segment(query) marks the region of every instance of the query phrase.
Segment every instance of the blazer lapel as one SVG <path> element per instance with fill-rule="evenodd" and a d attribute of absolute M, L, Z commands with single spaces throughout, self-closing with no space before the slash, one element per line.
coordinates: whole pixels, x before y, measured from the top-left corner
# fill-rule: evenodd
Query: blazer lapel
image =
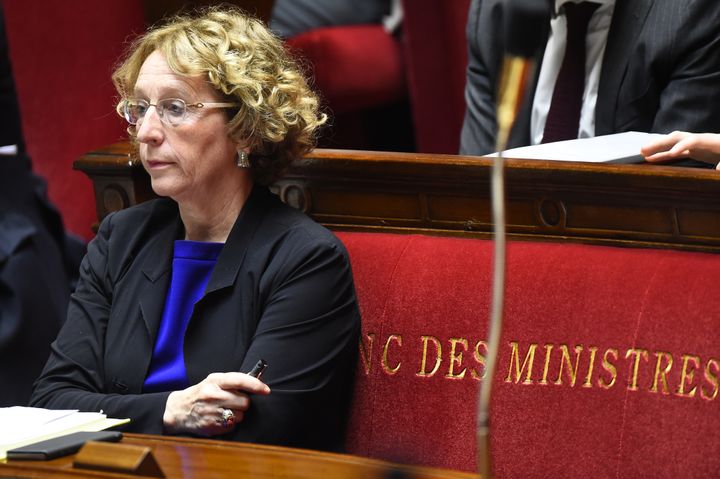
<path fill-rule="evenodd" d="M 614 132 L 614 122 L 621 85 L 623 81 L 633 47 L 652 7 L 654 0 L 616 0 L 604 55 L 596 105 L 596 116 L 595 135 L 608 134 Z"/>
<path fill-rule="evenodd" d="M 144 249 L 142 258 L 138 258 L 143 264 L 142 268 L 143 276 L 140 281 L 140 311 L 150 340 L 150 344 L 154 345 L 164 307 L 169 284 L 174 241 L 178 238 L 182 230 L 182 224 L 177 214 L 173 220 L 164 225 L 158 234 L 154 236 L 149 245 Z"/>
<path fill-rule="evenodd" d="M 205 291 L 205 295 L 233 285 L 246 255 L 248 247 L 254 235 L 272 202 L 272 196 L 265 186 L 255 185 L 248 199 L 236 221 L 221 252 Z"/>

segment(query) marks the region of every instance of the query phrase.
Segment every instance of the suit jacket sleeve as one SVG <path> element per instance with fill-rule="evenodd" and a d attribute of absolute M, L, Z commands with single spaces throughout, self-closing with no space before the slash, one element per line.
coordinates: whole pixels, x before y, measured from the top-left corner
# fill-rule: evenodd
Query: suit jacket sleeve
<path fill-rule="evenodd" d="M 667 83 L 660 96 L 659 108 L 654 120 L 651 131 L 663 133 L 679 130 L 698 132 L 720 132 L 720 102 L 714 100 L 720 91 L 720 4 L 715 0 L 697 0 L 691 3 L 677 5 L 684 17 L 675 33 L 677 37 L 671 57 L 674 58 L 674 64 L 668 73 Z"/>
<path fill-rule="evenodd" d="M 461 134 L 460 154 L 483 155 L 495 151 L 495 139 L 497 127 L 495 114 L 497 77 L 502 59 L 503 46 L 499 29 L 502 24 L 502 3 L 495 0 L 472 0 L 468 16 L 467 35 L 469 48 L 468 53 L 468 64 L 465 93 L 466 112 Z"/>
<path fill-rule="evenodd" d="M 242 366 L 242 371 L 249 371 L 259 358 L 265 359 L 269 365 L 262 379 L 273 388 L 270 396 L 251 397 L 251 406 L 234 433 L 234 439 L 248 441 L 335 450 L 342 449 L 344 422 L 351 396 L 358 348 L 360 320 L 348 257 L 343 245 L 333 237 L 315 238 L 306 230 L 299 230 L 292 241 L 293 247 L 277 250 L 260 284 L 262 313 Z"/>
<path fill-rule="evenodd" d="M 127 430 L 162 434 L 163 426 L 162 418 L 169 392 L 149 394 L 106 394 L 109 389 L 104 376 L 104 351 L 108 346 L 105 340 L 113 293 L 113 279 L 108 267 L 109 243 L 112 229 L 113 215 L 109 215 L 102 223 L 96 237 L 89 245 L 87 254 L 81 264 L 80 277 L 76 291 L 71 297 L 67 319 L 58 336 L 51 346 L 50 356 L 41 376 L 36 383 L 30 406 L 58 409 L 78 409 L 82 411 L 111 411 L 115 417 L 133 418 Z"/>

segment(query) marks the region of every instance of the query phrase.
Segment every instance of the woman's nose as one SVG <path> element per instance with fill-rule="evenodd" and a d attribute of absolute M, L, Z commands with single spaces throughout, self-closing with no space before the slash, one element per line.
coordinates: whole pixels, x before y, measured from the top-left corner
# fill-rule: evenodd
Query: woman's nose
<path fill-rule="evenodd" d="M 164 133 L 162 121 L 155 106 L 149 106 L 142 119 L 136 127 L 137 131 L 137 140 L 143 143 L 151 143 L 156 144 L 161 142 L 164 137 Z"/>

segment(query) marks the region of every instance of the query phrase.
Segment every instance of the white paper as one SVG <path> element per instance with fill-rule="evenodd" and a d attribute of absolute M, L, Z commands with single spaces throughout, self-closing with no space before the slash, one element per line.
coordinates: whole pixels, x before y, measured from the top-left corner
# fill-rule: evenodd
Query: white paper
<path fill-rule="evenodd" d="M 101 412 L 79 412 L 75 410 L 52 410 L 37 408 L 14 406 L 15 407 L 0 408 L 0 460 L 5 458 L 7 450 L 44 440 L 79 431 L 98 431 L 129 422 L 127 419 L 111 419 Z"/>
<path fill-rule="evenodd" d="M 640 153 L 640 148 L 646 144 L 665 135 L 653 133 L 648 133 L 631 131 L 622 133 L 548 143 L 510 149 L 503 152 L 504 158 L 531 159 L 561 161 L 574 161 L 596 163 L 606 162 L 611 163 L 635 163 L 642 162 L 643 158 Z M 497 156 L 496 152 L 488 156 Z"/>
<path fill-rule="evenodd" d="M 77 412 L 77 410 L 53 410 L 15 406 L 14 407 L 0 408 L 0 447 L 4 444 L 15 442 L 17 438 L 56 420 Z"/>

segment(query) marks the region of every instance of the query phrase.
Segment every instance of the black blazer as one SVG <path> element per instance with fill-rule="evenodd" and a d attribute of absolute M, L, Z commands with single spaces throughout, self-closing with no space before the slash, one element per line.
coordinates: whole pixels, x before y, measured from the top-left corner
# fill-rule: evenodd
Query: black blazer
<path fill-rule="evenodd" d="M 249 371 L 260 356 L 270 364 L 262 378 L 272 389 L 270 396 L 255 396 L 242 422 L 226 437 L 237 440 L 326 449 L 341 448 L 358 347 L 360 321 L 346 249 L 334 235 L 296 210 L 285 205 L 264 188 L 256 185 L 234 226 L 223 249 L 202 298 L 196 304 L 185 337 L 184 352 L 189 384 L 196 384 L 212 372 Z M 131 417 L 130 431 L 161 434 L 163 430 L 162 417 L 169 392 L 142 394 L 142 388 L 149 366 L 169 283 L 174 240 L 184 236 L 176 204 L 170 199 L 159 199 L 107 216 L 81 265 L 81 279 L 71 299 L 68 318 L 52 348 L 51 356 L 36 386 L 31 405 L 104 412 L 113 417 Z"/>
<path fill-rule="evenodd" d="M 720 3 L 716 0 L 617 0 L 604 54 L 596 108 L 595 135 L 601 135 L 629 131 L 668 133 L 675 130 L 702 132 L 720 132 L 720 102 L 713 100 L 720 91 Z M 480 155 L 495 151 L 496 120 L 495 115 L 496 95 L 503 55 L 503 0 L 472 0 L 468 21 L 469 62 L 465 94 L 467 109 L 461 136 L 461 154 Z M 508 147 L 524 146 L 530 144 L 530 112 L 538 74 L 519 115 Z M 542 63 L 543 45 L 537 59 L 538 66 Z"/>

